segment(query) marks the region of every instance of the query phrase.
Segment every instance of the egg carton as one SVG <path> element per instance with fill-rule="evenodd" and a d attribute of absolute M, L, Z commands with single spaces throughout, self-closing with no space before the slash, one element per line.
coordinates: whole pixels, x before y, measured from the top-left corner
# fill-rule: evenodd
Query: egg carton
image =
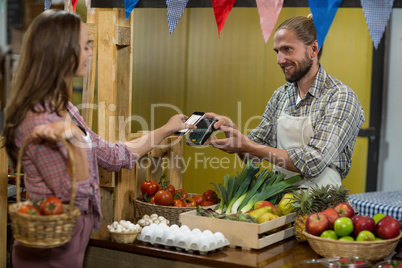
<path fill-rule="evenodd" d="M 162 246 L 166 248 L 173 248 L 180 251 L 197 252 L 204 254 L 218 250 L 230 244 L 223 234 L 219 232 L 213 233 L 209 230 L 202 231 L 196 227 L 192 230 L 186 225 L 179 226 L 175 224 L 170 226 L 163 224 L 152 224 L 143 228 L 141 232 L 137 237 L 137 239 L 145 244 L 150 244 L 156 246 Z"/>

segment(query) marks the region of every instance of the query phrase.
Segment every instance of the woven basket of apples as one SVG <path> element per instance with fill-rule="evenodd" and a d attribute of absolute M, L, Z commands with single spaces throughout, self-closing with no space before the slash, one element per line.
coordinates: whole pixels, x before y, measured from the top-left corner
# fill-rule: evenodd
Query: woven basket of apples
<path fill-rule="evenodd" d="M 393 253 L 402 236 L 399 221 L 393 217 L 382 214 L 377 214 L 372 217 L 355 214 L 354 210 L 347 202 L 342 202 L 333 208 L 329 208 L 323 211 L 311 214 L 306 220 L 304 232 L 308 242 L 314 251 L 318 254 L 324 257 L 335 257 L 339 256 L 346 257 L 358 257 L 370 261 L 378 261 L 388 256 Z"/>

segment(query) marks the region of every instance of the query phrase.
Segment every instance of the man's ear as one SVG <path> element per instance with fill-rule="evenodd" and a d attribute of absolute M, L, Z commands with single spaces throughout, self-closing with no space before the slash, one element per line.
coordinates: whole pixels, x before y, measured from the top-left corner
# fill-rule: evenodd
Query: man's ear
<path fill-rule="evenodd" d="M 318 45 L 318 41 L 316 39 L 310 46 L 311 50 L 310 53 L 310 57 L 313 58 L 317 56 L 320 50 Z"/>

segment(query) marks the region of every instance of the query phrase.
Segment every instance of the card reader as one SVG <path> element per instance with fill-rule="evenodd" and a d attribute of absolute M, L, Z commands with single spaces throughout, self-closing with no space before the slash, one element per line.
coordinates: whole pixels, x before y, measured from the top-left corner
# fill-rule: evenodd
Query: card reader
<path fill-rule="evenodd" d="M 198 129 L 192 129 L 185 143 L 191 146 L 199 146 L 204 144 L 205 142 L 215 130 L 213 126 L 218 120 L 214 119 L 205 118 L 196 124 L 197 128 Z"/>

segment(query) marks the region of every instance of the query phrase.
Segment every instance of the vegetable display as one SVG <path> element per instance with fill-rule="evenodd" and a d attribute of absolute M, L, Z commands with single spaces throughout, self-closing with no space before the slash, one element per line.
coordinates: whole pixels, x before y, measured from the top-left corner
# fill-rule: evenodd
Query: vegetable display
<path fill-rule="evenodd" d="M 257 174 L 260 170 L 260 166 L 249 161 L 245 166 L 241 173 L 234 177 L 228 175 L 224 175 L 223 182 L 218 185 L 211 183 L 221 198 L 221 202 L 217 213 L 236 214 L 239 210 L 243 213 L 253 209 L 253 206 L 258 202 L 266 200 L 274 204 L 279 197 L 285 193 L 299 189 L 299 187 L 294 184 L 304 179 L 300 174 L 284 180 L 285 175 L 279 172 L 275 172 L 264 170 L 257 176 Z"/>

